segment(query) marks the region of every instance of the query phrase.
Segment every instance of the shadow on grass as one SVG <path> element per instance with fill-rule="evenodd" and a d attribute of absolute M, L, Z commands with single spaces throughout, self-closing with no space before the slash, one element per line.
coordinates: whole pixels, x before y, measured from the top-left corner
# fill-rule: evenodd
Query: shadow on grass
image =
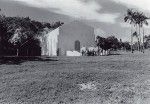
<path fill-rule="evenodd" d="M 0 65 L 4 64 L 9 65 L 19 65 L 24 62 L 31 61 L 44 61 L 42 62 L 51 61 L 59 61 L 57 59 L 49 57 L 39 57 L 41 56 L 37 57 L 34 57 L 30 56 L 32 57 L 24 56 L 17 56 L 19 57 L 13 56 L 2 56 L 4 57 L 0 57 Z"/>
<path fill-rule="evenodd" d="M 118 55 L 123 55 L 119 53 L 115 53 L 117 54 L 110 54 L 107 56 Z"/>

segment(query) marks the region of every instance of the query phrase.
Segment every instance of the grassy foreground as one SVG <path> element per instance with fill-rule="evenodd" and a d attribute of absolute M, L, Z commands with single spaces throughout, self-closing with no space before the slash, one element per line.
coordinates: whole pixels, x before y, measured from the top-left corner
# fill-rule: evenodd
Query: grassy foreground
<path fill-rule="evenodd" d="M 57 57 L 38 59 L 40 58 L 27 60 L 25 59 L 16 59 L 15 63 L 13 60 L 5 59 L 0 58 L 0 104 L 149 104 L 150 100 L 150 52 L 146 52 L 145 54 L 141 53 L 137 53 L 131 54 L 132 53 L 127 53 L 120 55 L 110 56 L 88 57 Z"/>

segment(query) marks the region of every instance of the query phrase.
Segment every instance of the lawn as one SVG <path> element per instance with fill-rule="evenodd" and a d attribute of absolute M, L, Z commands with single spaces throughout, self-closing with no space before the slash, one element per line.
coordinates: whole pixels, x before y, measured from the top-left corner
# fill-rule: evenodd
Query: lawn
<path fill-rule="evenodd" d="M 150 52 L 146 51 L 144 54 L 138 52 L 133 54 L 129 53 L 124 53 L 120 55 L 103 56 L 93 57 L 41 57 L 31 58 L 24 57 L 18 58 L 14 57 L 10 57 L 0 58 L 0 104 L 149 104 L 150 100 Z"/>

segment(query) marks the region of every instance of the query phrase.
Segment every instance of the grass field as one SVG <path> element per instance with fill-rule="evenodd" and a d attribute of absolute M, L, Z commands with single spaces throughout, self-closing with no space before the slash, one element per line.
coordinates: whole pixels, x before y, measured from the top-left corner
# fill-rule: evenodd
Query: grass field
<path fill-rule="evenodd" d="M 149 104 L 150 100 L 150 52 L 146 51 L 148 52 L 142 53 L 135 53 L 133 54 L 129 53 L 125 53 L 121 55 L 104 56 L 92 57 L 53 57 L 49 58 L 45 57 L 39 58 L 31 58 L 27 60 L 27 58 L 17 59 L 14 56 L 11 60 L 10 57 L 4 59 L 0 58 L 0 104 Z"/>

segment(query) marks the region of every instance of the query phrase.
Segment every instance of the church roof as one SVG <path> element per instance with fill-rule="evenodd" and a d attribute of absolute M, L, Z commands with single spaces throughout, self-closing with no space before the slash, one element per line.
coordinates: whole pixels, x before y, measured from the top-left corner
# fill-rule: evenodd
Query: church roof
<path fill-rule="evenodd" d="M 68 26 L 76 24 L 87 27 L 92 28 L 94 27 L 90 26 L 83 22 L 75 20 L 76 21 L 74 21 L 64 24 L 61 26 L 60 27 Z"/>

